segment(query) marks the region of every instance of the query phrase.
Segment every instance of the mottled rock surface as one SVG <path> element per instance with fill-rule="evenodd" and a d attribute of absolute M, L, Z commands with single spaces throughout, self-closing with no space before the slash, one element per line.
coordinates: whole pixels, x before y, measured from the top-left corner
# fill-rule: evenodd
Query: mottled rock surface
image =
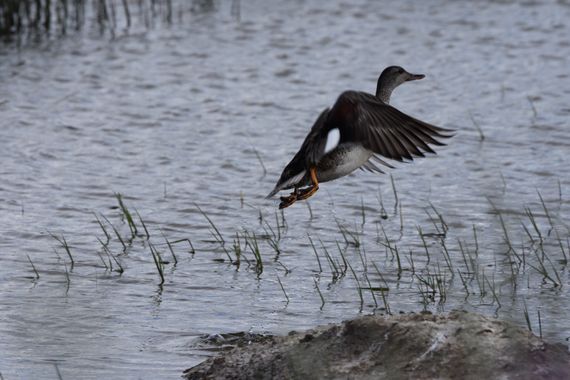
<path fill-rule="evenodd" d="M 366 316 L 334 325 L 323 326 L 303 333 L 294 332 L 282 337 L 259 337 L 245 336 L 251 344 L 236 344 L 236 348 L 209 359 L 184 372 L 186 379 L 518 379 L 570 379 L 570 354 L 564 345 L 547 343 L 526 330 L 509 323 L 476 314 L 459 311 L 454 311 L 447 315 L 413 314 L 389 317 L 375 316 Z"/>

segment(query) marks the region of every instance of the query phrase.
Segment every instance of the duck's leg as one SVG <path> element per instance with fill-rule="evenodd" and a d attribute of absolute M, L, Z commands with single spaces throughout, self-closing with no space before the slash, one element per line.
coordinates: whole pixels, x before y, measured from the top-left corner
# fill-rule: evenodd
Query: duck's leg
<path fill-rule="evenodd" d="M 279 205 L 279 209 L 282 209 L 290 206 L 298 200 L 298 196 L 299 192 L 297 187 L 295 187 L 294 190 L 289 196 L 285 197 L 286 196 L 280 197 L 281 201 Z"/>
<path fill-rule="evenodd" d="M 319 185 L 316 172 L 316 168 L 314 165 L 310 170 L 310 178 L 312 182 L 312 184 L 309 188 L 305 189 L 302 190 L 297 196 L 297 200 L 303 200 L 307 199 L 313 195 L 318 191 L 319 187 Z"/>

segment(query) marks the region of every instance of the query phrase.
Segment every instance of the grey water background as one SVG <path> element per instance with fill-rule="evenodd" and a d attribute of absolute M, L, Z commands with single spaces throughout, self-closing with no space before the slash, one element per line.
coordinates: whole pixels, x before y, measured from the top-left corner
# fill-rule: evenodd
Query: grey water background
<path fill-rule="evenodd" d="M 5 379 L 57 378 L 55 363 L 63 378 L 176 378 L 210 354 L 197 345 L 199 335 L 241 331 L 279 334 L 355 317 L 364 313 L 386 313 L 380 292 L 362 291 L 362 306 L 357 288 L 387 287 L 386 298 L 392 313 L 428 310 L 441 313 L 458 307 L 511 320 L 525 328 L 525 304 L 533 330 L 538 334 L 539 320 L 544 338 L 567 344 L 570 336 L 569 277 L 563 251 L 568 255 L 570 113 L 569 34 L 570 5 L 564 1 L 526 2 L 382 2 L 348 1 L 241 2 L 238 18 L 230 3 L 218 2 L 214 10 L 187 15 L 174 23 L 101 36 L 95 26 L 75 35 L 20 47 L 7 43 L 0 46 L 0 371 Z M 277 201 L 264 199 L 319 113 L 347 88 L 374 92 L 379 71 L 394 63 L 427 77 L 396 89 L 391 103 L 411 115 L 440 126 L 457 129 L 457 135 L 434 156 L 391 170 L 400 203 L 396 205 L 390 177 L 360 172 L 325 185 L 309 200 L 277 213 Z M 126 269 L 123 274 L 106 270 L 99 257 L 105 237 L 95 218 L 105 216 L 126 239 L 130 234 L 113 194 L 121 193 L 128 208 L 139 212 L 149 230 L 150 240 L 167 259 L 162 287 L 145 237 L 138 237 L 123 247 L 113 235 L 108 247 Z M 211 218 L 226 240 L 229 254 L 236 232 L 257 233 L 265 268 L 259 277 L 244 261 L 237 271 L 212 235 L 212 229 L 199 207 Z M 530 208 L 544 237 L 547 270 L 559 284 L 543 279 L 533 245 L 523 225 L 535 235 L 524 210 Z M 318 239 L 341 264 L 337 241 L 354 270 L 335 282 Z M 449 226 L 445 239 L 454 270 L 448 270 L 432 218 L 431 202 Z M 473 276 L 464 287 L 459 272 L 469 278 L 469 264 L 461 255 L 458 240 L 473 253 L 487 291 L 483 295 Z M 429 299 L 420 279 L 432 278 L 442 272 L 446 297 Z M 525 262 L 516 273 L 500 219 Z M 196 253 L 183 244 L 175 244 L 178 263 L 174 265 L 164 240 L 191 239 Z M 282 233 L 278 257 L 264 236 L 269 225 Z M 358 236 L 362 246 L 346 245 L 338 225 Z M 66 237 L 75 260 L 73 269 L 63 247 L 50 234 Z M 399 247 L 403 272 L 387 247 L 382 227 L 392 246 Z M 424 231 L 431 258 L 429 264 L 417 226 Z M 323 271 L 319 267 L 308 236 L 315 240 Z M 41 275 L 36 280 L 27 254 Z M 551 216 L 545 214 L 537 189 Z M 244 246 L 245 255 L 253 261 L 250 249 Z M 476 123 L 486 136 L 481 142 Z"/>

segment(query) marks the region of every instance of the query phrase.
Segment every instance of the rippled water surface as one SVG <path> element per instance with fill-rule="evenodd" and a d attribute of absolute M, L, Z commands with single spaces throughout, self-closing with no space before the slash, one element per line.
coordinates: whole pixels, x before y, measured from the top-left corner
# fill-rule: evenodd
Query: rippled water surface
<path fill-rule="evenodd" d="M 8 44 L 0 46 L 0 369 L 5 379 L 57 378 L 55 364 L 64 378 L 179 378 L 183 369 L 198 363 L 208 354 L 195 346 L 199 335 L 243 330 L 278 334 L 375 312 L 446 311 L 459 307 L 526 324 L 525 309 L 534 332 L 541 333 L 552 341 L 567 343 L 570 333 L 570 282 L 565 257 L 570 256 L 569 232 L 570 184 L 568 170 L 570 146 L 569 7 L 565 2 L 397 2 L 242 1 L 239 18 L 224 2 L 211 11 L 184 15 L 182 21 L 108 38 L 91 32 L 21 48 Z M 438 154 L 392 170 L 398 203 L 389 177 L 360 172 L 322 186 L 317 195 L 278 214 L 276 200 L 264 200 L 319 112 L 347 88 L 374 92 L 378 72 L 392 63 L 426 75 L 426 79 L 399 87 L 391 98 L 394 106 L 425 121 L 459 131 Z M 120 192 L 139 230 L 134 240 L 114 194 Z M 165 282 L 161 287 L 150 244 L 163 256 Z M 264 271 L 257 274 L 253 252 L 257 241 Z M 195 254 L 186 240 L 172 245 L 177 263 L 164 240 L 191 239 Z M 236 261 L 235 238 L 243 250 L 239 268 L 228 260 Z M 74 263 L 53 235 L 68 243 Z M 147 239 L 136 209 L 144 221 L 151 239 Z M 98 217 L 110 235 L 108 240 L 97 221 Z M 204 215 L 208 216 L 223 238 L 219 237 Z M 124 240 L 125 249 L 110 224 Z M 40 275 L 37 279 L 28 256 Z M 316 245 L 318 261 L 309 239 Z"/>

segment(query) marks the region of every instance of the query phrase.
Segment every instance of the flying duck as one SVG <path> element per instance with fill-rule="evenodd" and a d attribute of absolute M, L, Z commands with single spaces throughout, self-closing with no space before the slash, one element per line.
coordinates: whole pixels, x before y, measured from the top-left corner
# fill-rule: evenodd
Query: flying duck
<path fill-rule="evenodd" d="M 440 146 L 445 145 L 437 140 L 452 137 L 452 130 L 434 126 L 409 116 L 389 105 L 390 97 L 394 89 L 405 82 L 422 79 L 424 75 L 410 73 L 398 66 L 389 66 L 379 76 L 375 95 L 356 91 L 346 91 L 341 94 L 332 108 L 328 108 L 321 112 L 299 150 L 283 171 L 275 187 L 266 198 L 270 198 L 282 190 L 294 189 L 290 195 L 281 197 L 280 209 L 288 207 L 297 201 L 309 198 L 319 189 L 319 183 L 333 180 L 345 176 L 359 168 L 373 172 L 384 173 L 376 164 L 380 164 L 390 168 L 395 168 L 383 158 L 399 161 L 412 161 L 414 157 L 424 157 L 424 153 L 435 153 L 430 145 Z"/>

